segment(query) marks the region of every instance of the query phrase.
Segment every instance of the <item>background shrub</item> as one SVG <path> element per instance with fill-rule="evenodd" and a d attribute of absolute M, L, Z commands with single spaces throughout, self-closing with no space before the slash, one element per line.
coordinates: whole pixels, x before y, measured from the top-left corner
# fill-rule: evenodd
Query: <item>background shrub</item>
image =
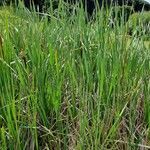
<path fill-rule="evenodd" d="M 141 13 L 135 13 L 130 16 L 128 21 L 127 24 L 129 28 L 128 29 L 128 33 L 131 35 L 139 35 L 137 36 L 142 35 L 144 34 L 146 37 L 150 37 L 147 35 L 150 35 L 150 13 L 148 12 L 145 12 Z"/>

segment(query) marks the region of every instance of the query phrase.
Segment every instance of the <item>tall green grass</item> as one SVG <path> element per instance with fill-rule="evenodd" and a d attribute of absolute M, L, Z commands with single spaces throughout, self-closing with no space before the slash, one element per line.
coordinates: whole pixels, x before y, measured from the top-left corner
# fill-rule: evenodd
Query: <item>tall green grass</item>
<path fill-rule="evenodd" d="M 31 13 L 23 8 L 14 11 L 9 8 L 2 8 L 0 11 L 0 36 L 1 40 L 0 45 L 0 139 L 0 150 L 51 149 L 69 149 L 94 150 L 117 149 L 135 149 L 150 148 L 150 72 L 150 45 L 149 41 L 145 42 L 143 37 L 127 36 L 128 25 L 124 25 L 123 17 L 121 23 L 116 23 L 113 29 L 109 24 L 111 10 L 98 12 L 98 14 L 94 21 L 86 22 L 84 11 L 81 9 L 69 16 L 65 9 L 60 6 L 59 14 L 51 14 L 50 20 L 43 16 L 38 16 L 35 12 Z"/>

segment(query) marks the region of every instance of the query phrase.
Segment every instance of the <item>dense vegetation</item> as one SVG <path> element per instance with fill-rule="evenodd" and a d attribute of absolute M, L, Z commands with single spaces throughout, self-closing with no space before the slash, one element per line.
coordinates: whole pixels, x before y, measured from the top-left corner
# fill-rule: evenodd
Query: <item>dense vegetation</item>
<path fill-rule="evenodd" d="M 145 38 L 147 38 L 147 41 L 150 37 L 149 34 L 150 36 L 150 14 L 149 12 L 145 12 L 143 13 L 136 13 L 130 16 L 128 21 L 129 31 L 130 34 L 136 34 L 140 36 L 141 35 L 144 33 Z M 136 27 L 136 31 L 135 29 Z"/>
<path fill-rule="evenodd" d="M 130 24 L 135 23 L 134 19 L 130 19 L 129 23 L 125 24 L 124 17 L 120 16 L 120 21 L 111 18 L 112 9 L 98 11 L 94 21 L 86 22 L 85 15 L 83 10 L 79 8 L 69 17 L 65 7 L 60 6 L 58 11 L 53 12 L 39 16 L 34 12 L 30 12 L 21 5 L 19 8 L 5 7 L 0 8 L 0 149 L 5 150 L 9 149 L 13 150 L 32 149 L 54 149 L 58 150 L 73 149 L 89 150 L 122 149 L 146 149 L 150 148 L 150 43 L 145 36 L 150 36 L 145 32 L 141 32 L 145 29 L 142 23 L 137 24 L 140 29 L 140 34 L 135 34 L 127 35 L 130 28 Z M 139 28 L 135 25 L 131 27 L 134 33 L 139 33 Z M 137 17 L 138 22 L 148 21 L 144 17 Z M 115 21 L 113 28 L 110 26 L 110 21 Z M 50 20 L 46 17 L 50 16 Z M 149 34 L 149 28 L 145 28 L 147 29 Z"/>

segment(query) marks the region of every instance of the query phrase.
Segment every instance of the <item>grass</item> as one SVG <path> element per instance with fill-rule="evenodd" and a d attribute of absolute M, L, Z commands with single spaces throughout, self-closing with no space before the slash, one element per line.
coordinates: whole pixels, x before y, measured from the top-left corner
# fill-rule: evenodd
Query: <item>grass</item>
<path fill-rule="evenodd" d="M 84 150 L 99 149 L 130 149 L 134 150 L 145 148 L 150 148 L 150 89 L 150 45 L 149 41 L 144 41 L 143 35 L 139 37 L 133 35 L 127 36 L 128 26 L 123 24 L 123 20 L 112 28 L 108 24 L 110 12 L 101 11 L 94 22 L 86 22 L 83 11 L 79 9 L 76 15 L 68 16 L 63 8 L 59 13 L 59 17 L 53 16 L 50 21 L 45 17 L 39 17 L 34 13 L 32 13 L 22 8 L 15 10 L 5 7 L 0 9 L 0 92 L 0 150 L 45 149 L 67 149 L 71 150 L 78 149 Z"/>
<path fill-rule="evenodd" d="M 130 16 L 129 21 L 128 19 L 129 31 L 130 33 L 139 35 L 139 36 L 143 34 L 143 32 L 147 33 L 145 35 L 145 39 L 150 40 L 148 39 L 150 36 L 149 37 L 150 32 L 149 34 L 150 31 L 149 29 L 150 23 L 150 16 L 149 12 L 144 12 L 140 13 L 134 13 L 134 14 Z M 132 28 L 135 29 L 132 31 Z M 136 28 L 137 28 L 136 31 L 135 28 Z"/>

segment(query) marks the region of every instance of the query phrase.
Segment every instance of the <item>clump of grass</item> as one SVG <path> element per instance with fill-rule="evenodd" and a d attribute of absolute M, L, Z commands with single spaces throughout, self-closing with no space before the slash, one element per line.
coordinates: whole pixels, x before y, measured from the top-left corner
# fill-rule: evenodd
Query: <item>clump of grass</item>
<path fill-rule="evenodd" d="M 149 106 L 150 90 L 150 67 L 149 63 L 150 59 L 150 55 L 149 48 L 144 44 L 142 34 L 140 38 L 132 37 L 129 38 L 126 33 L 126 27 L 123 20 L 120 27 L 118 22 L 113 29 L 108 26 L 109 17 L 111 12 L 100 11 L 95 21 L 87 23 L 82 9 L 78 8 L 77 14 L 69 17 L 64 9 L 60 9 L 58 18 L 54 15 L 48 23 L 48 19 L 40 17 L 34 13 L 30 13 L 24 9 L 20 9 L 13 11 L 14 19 L 8 19 L 9 15 L 4 17 L 0 15 L 0 26 L 1 38 L 0 49 L 3 54 L 0 58 L 0 139 L 1 149 L 97 149 L 128 149 L 149 148 L 150 110 Z"/>
<path fill-rule="evenodd" d="M 130 17 L 127 24 L 128 24 L 129 28 L 129 34 L 138 35 L 138 36 L 142 35 L 144 37 L 148 39 L 150 34 L 150 16 L 149 12 L 145 12 L 141 13 L 135 13 L 132 15 Z"/>

